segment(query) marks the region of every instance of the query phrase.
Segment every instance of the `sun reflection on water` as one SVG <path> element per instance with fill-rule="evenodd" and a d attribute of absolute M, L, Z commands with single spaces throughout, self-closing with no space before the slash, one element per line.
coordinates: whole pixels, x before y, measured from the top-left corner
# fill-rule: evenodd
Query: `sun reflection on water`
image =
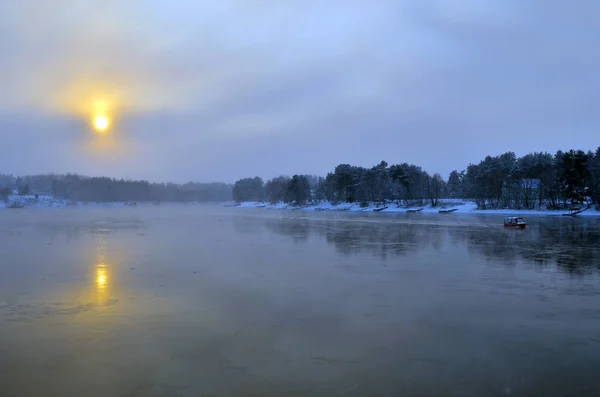
<path fill-rule="evenodd" d="M 106 264 L 102 263 L 98 263 L 97 265 L 96 263 L 96 286 L 98 290 L 101 290 L 106 288 L 108 283 L 108 273 Z"/>
<path fill-rule="evenodd" d="M 93 282 L 96 301 L 101 302 L 108 300 L 108 294 L 110 279 L 110 266 L 104 253 L 106 250 L 105 244 L 99 244 L 96 248 L 96 257 L 94 265 L 94 282 Z"/>

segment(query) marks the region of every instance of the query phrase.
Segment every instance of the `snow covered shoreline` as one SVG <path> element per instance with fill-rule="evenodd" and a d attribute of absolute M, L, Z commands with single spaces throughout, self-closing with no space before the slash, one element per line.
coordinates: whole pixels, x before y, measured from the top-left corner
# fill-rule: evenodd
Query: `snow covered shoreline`
<path fill-rule="evenodd" d="M 7 202 L 0 201 L 0 208 L 20 208 L 43 207 L 65 207 L 72 204 L 68 201 L 45 195 L 38 195 L 37 197 L 34 195 L 9 195 Z"/>
<path fill-rule="evenodd" d="M 209 204 L 194 202 L 139 202 L 130 201 L 108 202 L 84 202 L 67 200 L 46 195 L 22 195 L 11 195 L 6 202 L 0 200 L 0 209 L 43 208 L 55 208 L 78 207 L 117 207 L 130 206 L 134 207 L 140 205 L 140 206 L 171 205 L 200 205 Z M 213 201 L 212 205 L 222 205 L 223 202 L 217 203 Z"/>
<path fill-rule="evenodd" d="M 0 201 L 0 209 L 5 208 L 5 209 L 38 208 L 62 208 L 69 207 L 92 206 L 105 206 L 116 207 L 132 205 L 137 205 L 136 203 L 130 202 L 80 202 L 58 198 L 47 195 L 38 195 L 37 197 L 34 195 L 12 195 L 8 197 L 7 202 Z"/>
<path fill-rule="evenodd" d="M 194 202 L 176 203 L 165 202 L 157 203 L 145 202 L 141 203 L 129 202 L 78 202 L 42 195 L 36 197 L 32 195 L 21 196 L 11 195 L 7 203 L 0 201 L 0 209 L 19 208 L 54 208 L 98 206 L 103 207 L 119 207 L 140 205 L 144 206 L 165 205 L 215 205 L 223 207 L 250 208 L 262 208 L 272 210 L 311 211 L 358 212 L 407 213 L 418 213 L 475 214 L 487 214 L 511 216 L 515 215 L 527 216 L 531 215 L 538 216 L 562 216 L 568 212 L 567 210 L 545 210 L 489 209 L 485 210 L 477 209 L 475 202 L 467 200 L 447 199 L 440 200 L 437 208 L 429 205 L 411 207 L 401 206 L 390 203 L 383 207 L 370 202 L 367 207 L 361 207 L 359 203 L 342 203 L 335 205 L 325 201 L 304 206 L 293 206 L 285 203 L 271 204 L 264 202 L 244 202 L 237 204 L 230 202 L 226 204 L 220 203 L 198 203 Z M 600 217 L 600 212 L 593 207 L 578 214 L 577 217 Z"/>
<path fill-rule="evenodd" d="M 342 203 L 335 205 L 328 202 L 322 202 L 318 204 L 298 207 L 283 203 L 273 204 L 262 202 L 241 202 L 234 207 L 243 208 L 259 208 L 285 210 L 314 211 L 333 211 L 364 212 L 401 213 L 413 213 L 417 212 L 421 213 L 468 214 L 488 214 L 512 216 L 517 215 L 526 216 L 531 215 L 554 216 L 562 216 L 568 212 L 567 210 L 541 210 L 493 209 L 477 209 L 476 203 L 472 201 L 444 200 L 440 200 L 440 205 L 433 207 L 430 205 L 410 207 L 387 204 L 385 208 L 371 203 L 366 207 L 362 207 L 357 203 Z M 576 215 L 579 216 L 591 216 L 600 217 L 600 211 L 591 208 Z"/>

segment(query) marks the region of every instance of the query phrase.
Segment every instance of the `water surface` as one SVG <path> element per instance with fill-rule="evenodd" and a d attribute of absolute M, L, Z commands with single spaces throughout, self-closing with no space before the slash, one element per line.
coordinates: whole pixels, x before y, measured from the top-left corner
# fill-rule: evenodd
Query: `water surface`
<path fill-rule="evenodd" d="M 0 396 L 120 396 L 600 396 L 600 224 L 598 220 L 531 216 L 528 230 L 504 230 L 501 216 L 414 214 L 355 214 L 189 206 L 158 206 L 7 210 L 0 211 Z"/>

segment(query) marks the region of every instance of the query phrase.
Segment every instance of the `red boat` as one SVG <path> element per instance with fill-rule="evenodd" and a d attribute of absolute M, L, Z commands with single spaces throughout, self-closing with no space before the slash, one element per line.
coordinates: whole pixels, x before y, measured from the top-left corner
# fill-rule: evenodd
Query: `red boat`
<path fill-rule="evenodd" d="M 522 217 L 506 217 L 504 220 L 504 227 L 509 227 L 524 228 L 528 225 L 527 224 Z"/>

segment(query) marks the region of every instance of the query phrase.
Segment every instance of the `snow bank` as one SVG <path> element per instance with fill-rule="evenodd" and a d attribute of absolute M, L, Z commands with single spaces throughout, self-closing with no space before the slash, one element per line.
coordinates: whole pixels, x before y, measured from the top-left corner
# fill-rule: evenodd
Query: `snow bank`
<path fill-rule="evenodd" d="M 67 201 L 50 196 L 44 195 L 40 195 L 37 197 L 33 195 L 26 195 L 22 196 L 18 195 L 12 195 L 8 197 L 7 203 L 0 202 L 0 208 L 19 208 L 42 207 L 64 207 L 70 204 Z"/>
<path fill-rule="evenodd" d="M 39 195 L 37 198 L 33 195 L 22 196 L 14 194 L 9 197 L 7 203 L 0 201 L 0 208 L 34 208 L 57 207 L 120 207 L 129 206 L 133 207 L 142 206 L 153 206 L 161 204 L 178 205 L 204 205 L 204 203 L 194 202 L 144 202 L 138 203 L 134 201 L 106 202 L 83 202 L 66 200 L 45 195 Z M 258 207 L 265 206 L 265 203 L 256 202 L 254 203 L 243 203 L 247 207 Z M 233 203 L 231 206 L 239 206 Z"/>
<path fill-rule="evenodd" d="M 79 202 L 62 199 L 46 195 L 39 195 L 36 199 L 36 195 L 26 195 L 22 196 L 18 195 L 10 195 L 7 202 L 8 203 L 0 202 L 0 208 L 35 208 L 56 207 L 79 206 L 121 206 L 136 205 L 136 203 L 130 202 Z"/>
<path fill-rule="evenodd" d="M 261 202 L 243 202 L 236 206 L 245 208 L 249 207 L 254 208 L 265 207 L 266 205 L 265 203 Z"/>
<path fill-rule="evenodd" d="M 386 204 L 387 208 L 380 209 L 383 207 L 370 202 L 367 207 L 362 207 L 357 203 L 342 203 L 335 205 L 329 202 L 324 201 L 317 204 L 309 205 L 301 207 L 293 206 L 284 203 L 272 204 L 260 202 L 242 202 L 236 207 L 247 208 L 284 209 L 307 211 L 338 211 L 361 212 L 405 213 L 417 212 L 422 213 L 438 213 L 442 210 L 454 210 L 450 213 L 465 214 L 493 214 L 509 216 L 526 216 L 530 215 L 561 216 L 568 211 L 564 210 L 525 210 L 503 209 L 495 209 L 483 210 L 477 209 L 477 204 L 472 201 L 458 201 L 455 199 L 447 199 L 443 200 L 439 200 L 440 205 L 436 207 L 429 205 L 414 207 L 399 206 L 395 204 Z M 600 212 L 591 208 L 577 215 L 578 216 L 596 216 L 600 217 Z"/>

